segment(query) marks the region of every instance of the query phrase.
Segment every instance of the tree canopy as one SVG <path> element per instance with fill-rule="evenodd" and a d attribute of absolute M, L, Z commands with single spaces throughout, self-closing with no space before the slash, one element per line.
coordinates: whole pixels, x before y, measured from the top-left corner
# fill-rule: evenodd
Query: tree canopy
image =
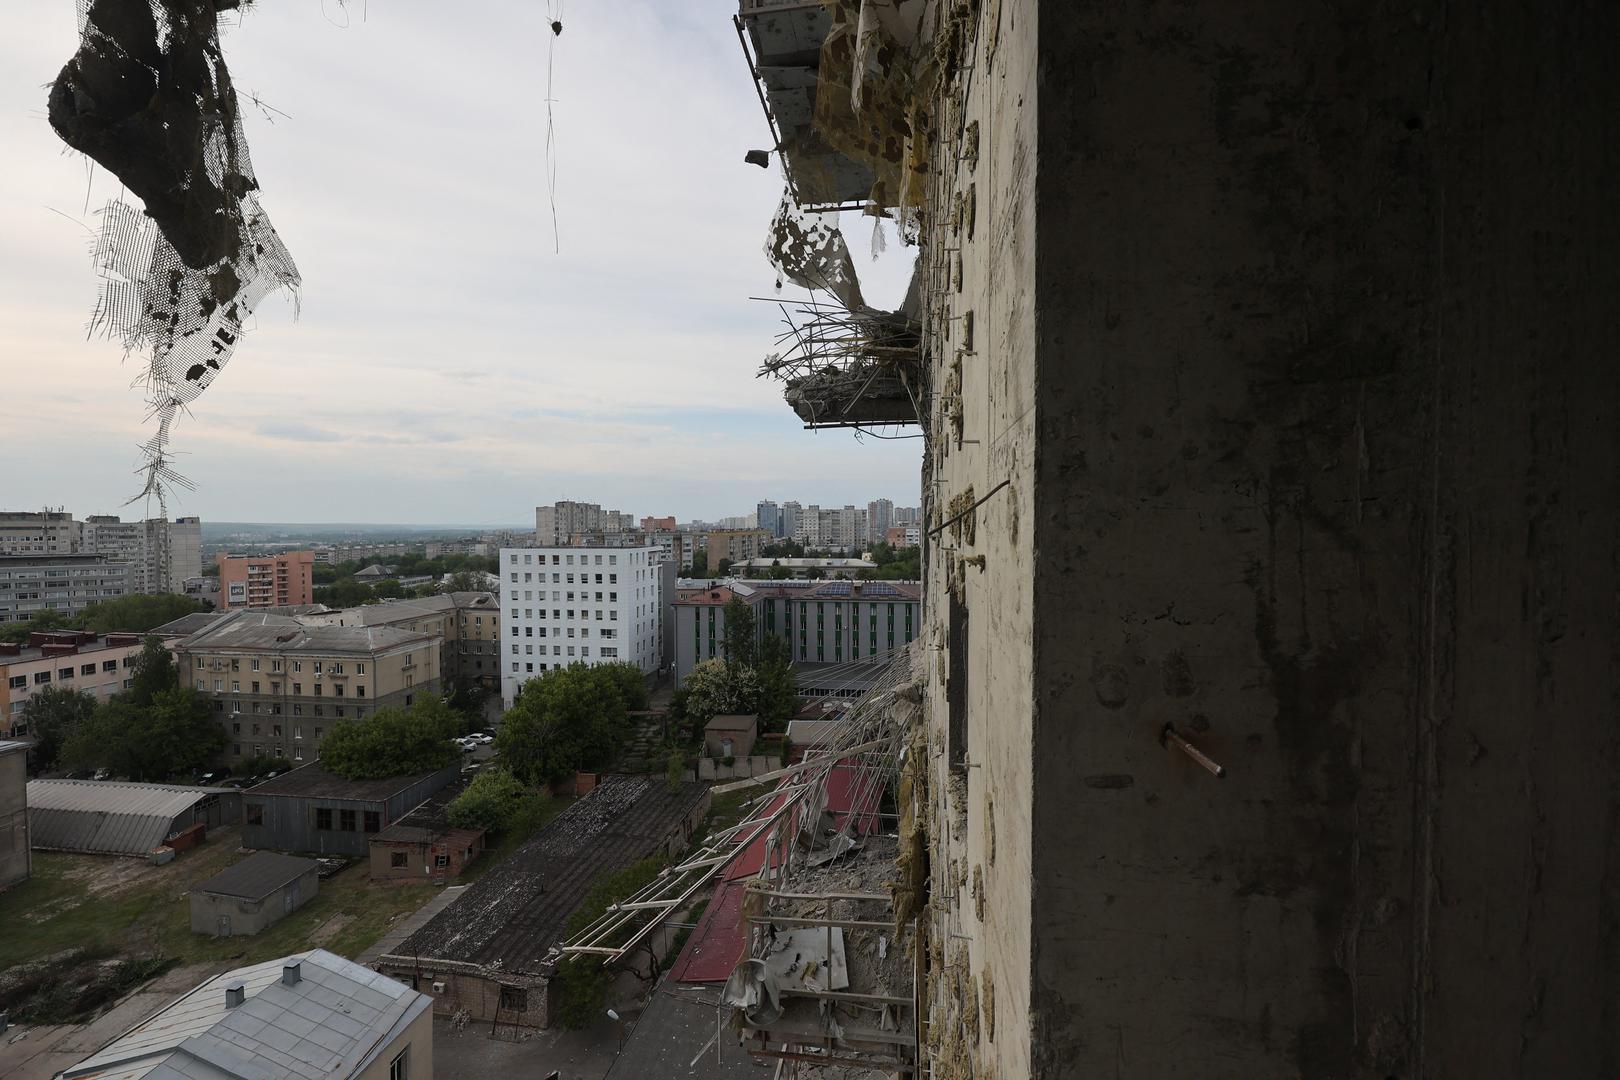
<path fill-rule="evenodd" d="M 534 785 L 561 780 L 577 769 L 608 763 L 621 750 L 628 732 L 627 711 L 645 707 L 647 694 L 642 674 L 635 666 L 627 663 L 590 665 L 579 663 L 549 671 L 525 683 L 517 700 L 504 716 L 496 744 L 501 756 L 518 778 Z"/>
<path fill-rule="evenodd" d="M 408 708 L 386 707 L 364 718 L 339 721 L 328 734 L 321 747 L 320 758 L 323 768 L 349 779 L 377 779 L 436 771 L 457 762 L 461 750 L 450 740 L 463 724 L 462 716 L 437 699 L 425 695 Z"/>
<path fill-rule="evenodd" d="M 136 701 L 133 691 L 110 699 L 74 726 L 68 734 L 61 753 L 62 761 L 73 766 L 106 768 L 112 775 L 140 782 L 159 782 L 193 773 L 213 762 L 228 740 L 204 699 L 190 688 L 174 686 L 152 691 L 148 700 Z"/>
<path fill-rule="evenodd" d="M 33 752 L 34 767 L 41 772 L 55 768 L 67 738 L 78 727 L 92 718 L 98 706 L 96 697 L 84 691 L 49 685 L 26 700 L 17 719 L 36 742 Z"/>
<path fill-rule="evenodd" d="M 730 663 L 754 666 L 757 654 L 757 624 L 753 607 L 741 598 L 733 596 L 724 607 L 724 634 L 723 639 L 725 659 Z"/>
<path fill-rule="evenodd" d="M 539 796 L 513 776 L 505 767 L 491 767 L 478 774 L 469 786 L 447 806 L 448 823 L 457 828 L 480 828 L 493 832 L 501 832 L 515 820 L 528 800 Z"/>
<path fill-rule="evenodd" d="M 193 598 L 177 594 L 148 595 L 138 594 L 106 600 L 92 604 L 79 614 L 71 617 L 48 611 L 39 613 L 26 622 L 13 624 L 0 630 L 0 641 L 25 642 L 30 633 L 50 630 L 75 629 L 101 633 L 119 632 L 143 633 L 185 615 L 207 610 L 207 606 Z"/>

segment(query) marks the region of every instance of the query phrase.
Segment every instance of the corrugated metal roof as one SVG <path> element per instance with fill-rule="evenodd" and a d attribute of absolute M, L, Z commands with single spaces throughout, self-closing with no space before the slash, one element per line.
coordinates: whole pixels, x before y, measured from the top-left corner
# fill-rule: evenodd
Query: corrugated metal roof
<path fill-rule="evenodd" d="M 431 1006 L 429 998 L 395 981 L 328 952 L 317 950 L 228 972 L 209 980 L 62 1075 L 67 1080 L 258 1080 L 271 1076 L 315 1080 L 357 1076 L 416 1016 Z M 241 981 L 247 1000 L 234 1008 L 225 1007 L 225 987 Z M 300 962 L 300 980 L 290 987 L 280 981 L 284 963 Z"/>
<path fill-rule="evenodd" d="M 31 846 L 38 849 L 131 855 L 143 855 L 162 844 L 174 819 L 205 797 L 237 793 L 231 789 L 81 780 L 30 780 L 27 792 Z"/>
<path fill-rule="evenodd" d="M 272 852 L 260 851 L 236 863 L 220 873 L 192 886 L 192 891 L 256 900 L 263 899 L 288 883 L 308 873 L 318 871 L 319 865 L 315 860 Z"/>

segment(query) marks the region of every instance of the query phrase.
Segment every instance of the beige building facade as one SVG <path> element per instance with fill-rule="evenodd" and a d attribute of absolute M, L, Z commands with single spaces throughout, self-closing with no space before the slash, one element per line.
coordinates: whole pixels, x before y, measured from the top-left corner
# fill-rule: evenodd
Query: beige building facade
<path fill-rule="evenodd" d="M 388 601 L 316 616 L 302 616 L 301 621 L 311 625 L 386 627 L 418 633 L 438 634 L 443 642 L 441 673 L 450 684 L 499 691 L 501 679 L 499 659 L 501 608 L 494 594 L 486 592 L 454 592 L 418 599 Z"/>
<path fill-rule="evenodd" d="M 240 611 L 221 614 L 203 629 L 169 643 L 176 657 L 182 682 L 206 696 L 229 740 L 224 752 L 225 763 L 265 756 L 304 762 L 316 759 L 322 741 L 337 721 L 362 718 L 387 706 L 408 707 L 422 696 L 442 693 L 442 643 L 438 634 L 387 627 L 305 626 L 294 617 Z"/>
<path fill-rule="evenodd" d="M 131 634 L 97 634 L 80 631 L 53 631 L 31 634 L 29 643 L 0 643 L 0 735 L 23 736 L 29 734 L 22 715 L 28 701 L 44 689 L 51 687 L 86 692 L 101 702 L 129 687 L 134 663 L 142 649 L 143 637 Z"/>
<path fill-rule="evenodd" d="M 241 556 L 222 553 L 216 556 L 220 585 L 219 610 L 279 608 L 312 603 L 314 553 L 309 550 L 262 556 Z"/>

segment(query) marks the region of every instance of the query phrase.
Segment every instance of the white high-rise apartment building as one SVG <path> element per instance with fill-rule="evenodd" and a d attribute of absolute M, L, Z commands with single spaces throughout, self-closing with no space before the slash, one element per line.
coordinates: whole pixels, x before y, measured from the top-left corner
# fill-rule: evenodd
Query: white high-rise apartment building
<path fill-rule="evenodd" d="M 103 555 L 111 561 L 131 566 L 130 592 L 147 594 L 183 592 L 185 579 L 201 575 L 200 543 L 201 529 L 199 518 L 185 517 L 169 522 L 162 519 L 123 521 L 118 516 L 92 515 L 83 522 L 79 551 Z"/>
<path fill-rule="evenodd" d="M 503 637 L 499 649 L 503 705 L 510 707 L 523 683 L 552 669 L 575 663 L 633 663 L 645 674 L 654 674 L 661 665 L 664 605 L 659 567 L 662 558 L 658 546 L 625 548 L 547 546 L 535 548 L 502 548 L 500 566 Z"/>

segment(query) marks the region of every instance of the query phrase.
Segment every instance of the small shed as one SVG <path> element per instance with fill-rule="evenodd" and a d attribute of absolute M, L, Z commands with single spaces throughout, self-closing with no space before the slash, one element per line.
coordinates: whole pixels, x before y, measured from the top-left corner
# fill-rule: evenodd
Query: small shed
<path fill-rule="evenodd" d="M 705 726 L 705 745 L 707 756 L 715 758 L 744 758 L 749 757 L 757 736 L 757 715 L 716 715 Z"/>
<path fill-rule="evenodd" d="M 448 804 L 465 789 L 466 783 L 459 783 L 443 790 L 370 838 L 369 875 L 374 882 L 406 883 L 437 882 L 459 875 L 485 849 L 485 831 L 480 828 L 455 828 L 448 821 Z"/>
<path fill-rule="evenodd" d="M 314 860 L 270 852 L 257 852 L 214 876 L 194 885 L 190 892 L 191 930 L 218 937 L 243 936 L 257 934 L 314 898 L 319 888 L 319 864 Z"/>
<path fill-rule="evenodd" d="M 144 857 L 175 835 L 197 824 L 211 830 L 239 821 L 241 810 L 241 793 L 234 789 L 88 780 L 40 779 L 28 781 L 27 794 L 30 839 L 35 850 L 54 850 Z"/>

